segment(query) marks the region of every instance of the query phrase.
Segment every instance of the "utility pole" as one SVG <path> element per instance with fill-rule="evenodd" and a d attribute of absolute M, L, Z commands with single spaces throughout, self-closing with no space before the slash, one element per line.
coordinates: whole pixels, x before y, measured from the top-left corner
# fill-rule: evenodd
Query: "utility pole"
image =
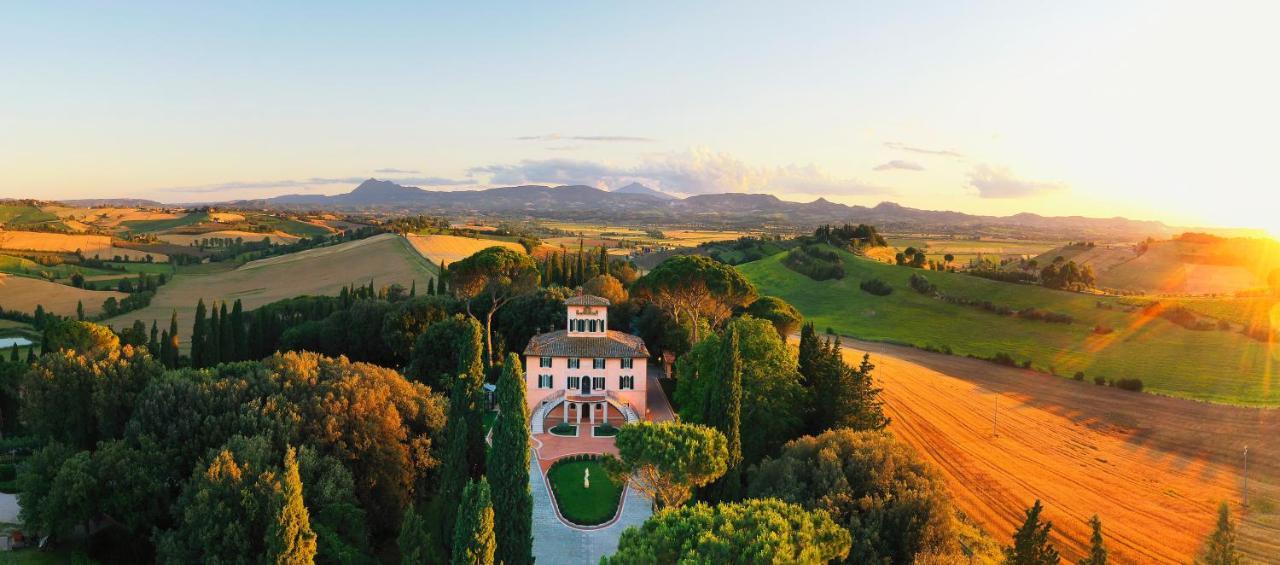
<path fill-rule="evenodd" d="M 1242 472 L 1244 485 L 1243 500 L 1243 506 L 1248 507 L 1248 495 L 1247 472 L 1247 466 L 1248 446 L 1245 446 L 1243 452 L 1243 470 Z"/>

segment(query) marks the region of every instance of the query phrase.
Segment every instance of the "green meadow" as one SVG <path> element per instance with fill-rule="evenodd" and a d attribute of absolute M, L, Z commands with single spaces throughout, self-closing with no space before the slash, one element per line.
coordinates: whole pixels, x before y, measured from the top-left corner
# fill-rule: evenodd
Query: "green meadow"
<path fill-rule="evenodd" d="M 1046 289 L 1042 287 L 998 282 L 958 273 L 925 271 L 879 263 L 840 251 L 847 275 L 841 280 L 814 281 L 783 266 L 783 253 L 737 267 L 757 286 L 761 294 L 779 296 L 792 304 L 822 331 L 829 328 L 839 334 L 865 340 L 888 342 L 924 348 L 949 349 L 955 354 L 989 358 L 1003 352 L 1021 363 L 1029 359 L 1035 369 L 1068 377 L 1081 370 L 1089 380 L 1098 375 L 1111 379 L 1140 378 L 1149 392 L 1235 404 L 1280 405 L 1280 351 L 1269 351 L 1269 346 L 1230 330 L 1191 331 L 1161 318 L 1146 317 L 1119 299 Z M 1015 309 L 1031 307 L 1075 317 L 1074 323 L 1065 324 L 1002 316 L 974 306 L 954 304 L 915 292 L 907 283 L 913 273 L 920 273 L 946 295 L 990 302 Z M 875 296 L 859 290 L 859 282 L 876 277 L 895 289 L 889 296 Z M 1093 332 L 1096 325 L 1115 330 L 1106 335 Z"/>
<path fill-rule="evenodd" d="M 149 220 L 134 220 L 121 222 L 130 232 L 141 233 L 157 232 L 204 222 L 209 220 L 209 214 L 206 212 L 193 212 L 177 218 Z"/>

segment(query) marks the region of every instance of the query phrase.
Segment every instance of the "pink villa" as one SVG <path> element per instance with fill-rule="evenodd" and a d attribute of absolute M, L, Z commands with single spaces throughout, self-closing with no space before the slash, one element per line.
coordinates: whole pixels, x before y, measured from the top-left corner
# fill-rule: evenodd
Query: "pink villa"
<path fill-rule="evenodd" d="M 607 329 L 609 300 L 588 294 L 567 298 L 567 328 L 534 336 L 525 350 L 527 395 L 533 434 L 543 433 L 544 420 L 558 415 L 560 421 L 576 424 L 643 420 L 646 414 L 647 362 L 649 354 L 640 337 Z M 557 418 L 550 418 L 553 426 Z"/>

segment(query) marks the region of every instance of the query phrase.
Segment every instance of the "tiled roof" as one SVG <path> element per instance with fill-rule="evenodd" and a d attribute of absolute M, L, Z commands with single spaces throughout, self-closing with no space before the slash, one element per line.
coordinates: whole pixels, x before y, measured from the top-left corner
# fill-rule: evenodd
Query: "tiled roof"
<path fill-rule="evenodd" d="M 573 296 L 565 300 L 565 304 L 569 306 L 597 306 L 606 307 L 610 305 L 610 301 L 608 299 L 598 296 L 582 294 Z"/>
<path fill-rule="evenodd" d="M 648 357 L 649 354 L 642 339 L 636 336 L 622 332 L 610 330 L 605 337 L 571 336 L 565 329 L 534 336 L 524 351 L 524 355 L 577 358 L 629 358 Z"/>

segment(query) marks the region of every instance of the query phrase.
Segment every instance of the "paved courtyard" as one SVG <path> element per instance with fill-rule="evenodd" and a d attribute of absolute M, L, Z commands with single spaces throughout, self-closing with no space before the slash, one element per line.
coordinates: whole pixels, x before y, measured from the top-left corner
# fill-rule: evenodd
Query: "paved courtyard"
<path fill-rule="evenodd" d="M 598 563 L 601 557 L 615 552 L 622 532 L 629 527 L 641 524 L 652 514 L 650 500 L 631 487 L 627 488 L 623 498 L 623 507 L 616 521 L 606 526 L 593 529 L 582 529 L 565 524 L 557 515 L 544 473 L 555 460 L 566 455 L 581 453 L 616 453 L 613 438 L 589 438 L 590 426 L 582 426 L 582 437 L 563 437 L 545 433 L 532 436 L 533 454 L 529 471 L 534 503 L 533 515 L 534 555 L 539 563 Z M 650 367 L 646 402 L 648 406 L 647 419 L 657 422 L 671 420 L 675 417 L 670 405 L 657 380 L 661 372 L 657 367 Z M 552 425 L 559 420 L 548 416 L 547 424 Z M 561 412 L 552 412 L 557 417 L 562 419 Z"/>

